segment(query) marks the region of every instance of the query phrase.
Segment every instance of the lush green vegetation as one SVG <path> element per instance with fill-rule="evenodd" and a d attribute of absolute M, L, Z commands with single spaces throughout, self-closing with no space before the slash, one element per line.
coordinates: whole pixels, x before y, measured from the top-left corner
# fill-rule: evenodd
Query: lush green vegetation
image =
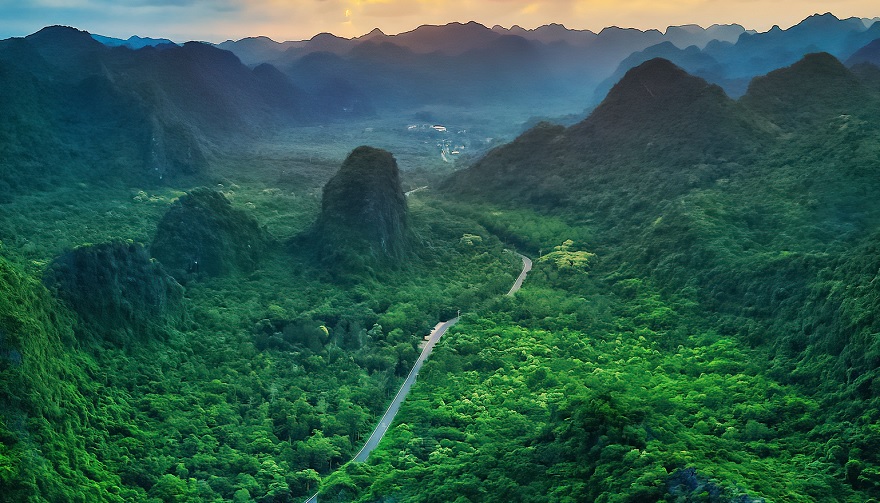
<path fill-rule="evenodd" d="M 562 240 L 573 238 L 577 246 L 565 252 L 592 252 L 593 287 L 557 270 L 544 275 L 550 286 L 521 306 L 502 306 L 459 327 L 461 338 L 493 340 L 492 348 L 533 337 L 539 341 L 573 330 L 579 340 L 602 349 L 569 357 L 589 362 L 622 349 L 600 345 L 595 339 L 628 341 L 621 333 L 644 331 L 643 347 L 659 342 L 653 366 L 640 364 L 638 351 L 620 353 L 622 389 L 591 381 L 592 368 L 580 369 L 574 382 L 591 383 L 581 406 L 589 413 L 595 390 L 607 390 L 618 401 L 607 406 L 627 419 L 600 414 L 581 428 L 597 437 L 586 436 L 572 461 L 582 471 L 566 480 L 583 480 L 586 486 L 574 499 L 651 501 L 684 497 L 673 488 L 687 478 L 712 501 L 738 491 L 776 501 L 867 501 L 880 497 L 876 438 L 877 410 L 878 217 L 876 170 L 880 121 L 876 112 L 877 94 L 831 57 L 819 54 L 760 80 L 738 104 L 691 82 L 671 91 L 677 98 L 662 104 L 665 97 L 637 83 L 617 90 L 629 100 L 609 100 L 588 121 L 568 129 L 543 125 L 489 155 L 448 186 L 465 197 L 484 189 L 479 199 L 501 202 L 496 208 L 470 203 L 461 211 L 476 215 L 487 228 L 538 253 L 556 253 Z M 423 409 L 402 419 L 425 449 L 408 466 L 398 460 L 415 447 L 398 439 L 382 461 L 334 477 L 327 491 L 368 500 L 385 496 L 445 500 L 454 480 L 427 456 L 447 446 Z M 477 463 L 464 454 L 538 449 L 548 439 L 533 433 L 507 434 L 497 440 L 507 447 L 494 451 L 494 441 L 457 444 L 457 459 L 442 464 L 478 478 L 473 487 L 490 488 L 499 473 L 516 473 L 513 459 L 493 473 L 486 457 Z M 551 289 L 594 302 L 589 293 L 602 292 L 603 310 L 585 322 L 576 316 L 554 326 L 548 322 L 570 309 Z M 551 482 L 557 463 L 547 463 L 547 477 L 509 478 L 522 494 L 547 494 L 562 483 Z M 565 438 L 567 417 L 548 413 L 526 415 L 525 425 Z M 421 469 L 442 479 L 432 496 L 417 496 L 405 477 Z M 509 352 L 494 360 L 484 351 L 471 362 L 474 370 L 518 369 L 520 364 Z M 743 127 L 767 133 L 764 138 L 735 134 L 742 150 L 716 151 L 712 134 L 723 136 Z M 468 397 L 464 386 L 425 384 L 434 395 L 454 407 Z M 615 443 L 647 454 L 653 465 L 613 456 Z M 618 121 L 630 124 L 630 132 L 604 128 L 610 106 L 618 106 Z M 661 423 L 678 416 L 674 438 L 663 437 Z M 497 489 L 463 495 L 480 501 L 507 492 Z M 683 441 L 689 457 L 676 459 L 667 447 Z M 720 104 L 709 115 L 698 113 L 708 96 Z M 635 428 L 634 438 L 608 431 L 610 425 Z M 372 484 L 357 474 L 364 469 L 385 482 Z M 680 375 L 668 376 L 671 359 L 680 359 Z M 660 127 L 668 116 L 679 122 L 666 133 Z M 477 387 L 491 378 L 485 372 L 469 382 Z M 587 454 L 596 444 L 604 446 L 598 459 Z M 632 75 L 651 79 L 650 65 Z M 509 389 L 525 392 L 528 384 L 512 383 Z M 808 107 L 798 106 L 804 94 L 813 97 Z M 521 383 L 528 383 L 527 371 L 517 371 Z M 547 298 L 554 309 L 536 309 Z M 565 390 L 567 382 L 555 373 L 559 388 Z M 668 156 L 666 148 L 688 139 Z M 784 84 L 792 79 L 801 84 L 796 90 Z M 509 422 L 501 421 L 486 429 L 504 428 Z M 518 298 L 526 299 L 536 278 Z M 706 414 L 725 427 L 716 430 Z M 541 341 L 528 354 L 542 353 Z M 534 337 L 532 328 L 550 331 Z M 592 330 L 596 318 L 606 324 Z M 603 361 L 603 372 L 616 367 Z M 547 238 L 556 229 L 555 243 Z"/>
<path fill-rule="evenodd" d="M 864 501 L 865 496 L 846 483 L 841 456 L 845 439 L 831 430 L 820 414 L 822 399 L 810 387 L 781 381 L 765 370 L 771 359 L 766 348 L 755 348 L 711 328 L 692 301 L 664 297 L 649 281 L 612 274 L 593 280 L 582 268 L 558 267 L 554 261 L 541 262 L 515 300 L 504 299 L 460 322 L 436 349 L 388 439 L 367 463 L 349 465 L 327 479 L 322 495 L 333 501 L 375 501 L 390 497 L 400 501 L 650 501 L 680 497 L 682 501 L 722 501 L 745 495 L 776 501 Z"/>
<path fill-rule="evenodd" d="M 79 295 L 54 299 L 40 281 L 46 269 L 65 279 L 70 263 L 109 264 L 96 273 L 115 278 L 150 268 L 138 246 L 121 243 L 82 248 L 74 255 L 64 251 L 86 243 L 128 239 L 147 243 L 164 212 L 177 207 L 178 191 L 157 192 L 85 186 L 20 197 L 4 207 L 3 233 L 15 238 L 3 244 L 2 377 L 2 487 L 13 500 L 84 501 L 292 501 L 316 489 L 320 477 L 351 457 L 418 355 L 418 341 L 436 322 L 506 290 L 518 271 L 518 261 L 502 251 L 502 244 L 478 224 L 412 198 L 409 218 L 420 248 L 393 270 L 369 269 L 348 275 L 344 286 L 309 253 L 297 253 L 283 242 L 315 221 L 317 206 L 309 194 L 231 185 L 225 193 L 239 212 L 252 213 L 274 239 L 254 271 L 192 280 L 185 285 L 184 316 L 166 321 L 157 337 L 143 337 L 150 328 L 132 320 L 126 327 L 117 323 L 139 297 L 111 283 L 78 306 Z M 59 219 L 40 218 L 55 206 L 64 210 Z M 67 306 L 81 310 L 98 305 L 84 316 L 76 316 Z M 49 268 L 54 256 L 74 257 Z M 209 219 L 203 225 L 214 230 L 218 223 Z M 76 269 L 82 277 L 95 270 Z M 88 278 L 72 276 L 71 285 Z"/>
<path fill-rule="evenodd" d="M 448 184 L 449 192 L 418 192 L 406 200 L 406 245 L 395 260 L 372 260 L 342 239 L 324 240 L 314 225 L 321 207 L 320 190 L 305 181 L 324 178 L 325 158 L 300 177 L 273 168 L 281 159 L 264 160 L 248 173 L 231 157 L 197 181 L 211 190 L 184 185 L 159 189 L 115 181 L 48 179 L 39 191 L 3 193 L 0 202 L 0 491 L 12 501 L 296 501 L 321 488 L 322 499 L 344 501 L 876 501 L 880 496 L 880 248 L 880 178 L 880 119 L 872 107 L 880 96 L 830 57 L 818 56 L 763 79 L 739 102 L 662 62 L 642 67 L 592 119 L 568 129 L 542 123 L 509 146 L 499 148 Z M 462 309 L 465 315 L 436 348 L 386 440 L 366 463 L 347 464 L 417 357 L 421 336 Z M 509 247 L 530 253 L 536 265 L 523 290 L 512 298 L 503 297 L 520 268 Z M 141 244 L 170 242 L 181 288 Z M 193 275 L 187 262 L 196 243 L 205 243 L 216 269 Z M 796 106 L 804 92 L 818 97 L 807 109 Z M 857 89 L 862 101 L 837 100 Z M 801 84 L 794 92 L 781 83 L 793 78 Z M 811 74 L 825 92 L 810 91 Z M 650 87 L 658 74 L 667 87 Z"/>
<path fill-rule="evenodd" d="M 385 442 L 367 463 L 348 465 L 325 481 L 321 496 L 334 501 L 532 501 L 753 501 L 870 501 L 877 496 L 876 403 L 873 394 L 873 350 L 858 356 L 848 353 L 853 347 L 873 348 L 878 297 L 872 283 L 878 270 L 875 243 L 828 260 L 818 277 L 796 278 L 816 265 L 791 254 L 743 256 L 742 265 L 725 272 L 732 278 L 764 275 L 763 289 L 803 285 L 804 304 L 769 297 L 756 303 L 763 311 L 737 311 L 721 306 L 707 312 L 705 300 L 693 284 L 657 283 L 661 277 L 634 276 L 641 266 L 619 262 L 611 255 L 591 257 L 582 243 L 565 242 L 539 260 L 524 289 L 513 299 L 502 299 L 466 317 L 440 342 Z M 594 234 L 583 226 L 521 210 L 482 207 L 488 228 L 533 230 L 517 238 L 548 250 L 542 236 L 551 227 L 564 236 Z M 840 362 L 828 355 L 827 335 L 792 352 L 791 323 L 816 322 L 815 330 L 839 330 L 852 334 Z"/>

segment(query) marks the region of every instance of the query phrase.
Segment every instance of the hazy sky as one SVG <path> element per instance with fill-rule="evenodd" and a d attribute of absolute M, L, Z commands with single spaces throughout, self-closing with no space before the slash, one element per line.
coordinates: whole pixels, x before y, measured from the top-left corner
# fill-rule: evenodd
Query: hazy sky
<path fill-rule="evenodd" d="M 201 40 L 216 42 L 264 34 L 278 41 L 306 39 L 317 33 L 328 32 L 347 37 L 362 35 L 377 26 L 389 35 L 408 31 L 422 24 L 444 24 L 449 22 L 474 20 L 491 27 L 496 24 L 508 27 L 515 23 L 528 29 L 552 22 L 561 23 L 570 28 L 598 30 L 610 26 L 663 29 L 667 26 L 694 23 L 706 26 L 716 23 L 739 23 L 748 28 L 765 31 L 775 24 L 787 28 L 813 13 L 831 12 L 840 17 L 880 17 L 880 0 L 461 0 L 0 0 L 0 38 L 30 34 L 47 25 L 58 24 L 74 26 L 92 33 L 124 38 L 134 35 L 169 38 L 176 41 Z"/>

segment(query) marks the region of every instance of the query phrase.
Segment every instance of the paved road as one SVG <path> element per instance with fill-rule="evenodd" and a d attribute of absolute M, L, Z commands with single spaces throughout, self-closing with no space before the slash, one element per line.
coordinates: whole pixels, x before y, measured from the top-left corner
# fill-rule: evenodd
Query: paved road
<path fill-rule="evenodd" d="M 370 453 L 379 443 L 393 421 L 395 416 L 415 381 L 422 365 L 446 330 L 458 321 L 458 317 L 444 322 L 438 323 L 432 331 L 420 355 L 400 389 L 364 446 L 352 460 L 360 463 L 366 460 Z"/>
<path fill-rule="evenodd" d="M 521 257 L 523 263 L 523 267 L 522 271 L 514 283 L 510 290 L 506 295 L 511 296 L 518 291 L 521 287 L 526 277 L 527 273 L 531 270 L 532 266 L 532 261 L 527 257 L 521 254 L 514 252 Z"/>
<path fill-rule="evenodd" d="M 459 317 L 437 324 L 428 337 L 420 355 L 403 384 L 363 447 L 351 461 L 358 462 L 366 461 L 370 453 L 376 448 L 391 425 L 402 403 L 405 399 L 416 379 L 419 371 L 436 344 L 449 328 L 458 321 Z M 507 295 L 512 295 L 521 288 L 523 282 L 532 265 L 532 261 L 527 257 L 517 253 L 522 259 L 524 268 Z M 317 503 L 317 492 L 304 503 Z"/>
<path fill-rule="evenodd" d="M 428 186 L 422 186 L 405 192 L 405 196 L 407 197 L 409 196 L 413 193 L 418 192 L 424 190 L 428 188 Z"/>
<path fill-rule="evenodd" d="M 378 445 L 392 423 L 402 403 L 405 399 L 416 379 L 419 371 L 425 361 L 431 353 L 435 345 L 448 329 L 458 321 L 459 317 L 437 324 L 428 337 L 427 341 L 423 347 L 422 351 L 406 379 L 365 444 L 351 461 L 358 462 L 366 461 L 369 455 Z M 306 501 L 306 503 L 317 503 L 318 492 Z"/>

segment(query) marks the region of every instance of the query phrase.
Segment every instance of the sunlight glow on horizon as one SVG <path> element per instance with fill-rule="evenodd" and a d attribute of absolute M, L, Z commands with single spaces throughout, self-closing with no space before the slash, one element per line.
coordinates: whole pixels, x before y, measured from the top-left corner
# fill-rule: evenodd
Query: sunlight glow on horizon
<path fill-rule="evenodd" d="M 786 29 L 813 14 L 831 12 L 840 18 L 855 17 L 871 18 L 880 16 L 880 4 L 874 0 L 799 0 L 769 5 L 759 0 L 732 0 L 722 3 L 712 0 L 617 0 L 271 0 L 77 0 L 62 2 L 55 0 L 0 0 L 0 38 L 26 35 L 52 24 L 68 25 L 97 34 L 123 38 L 133 35 L 170 38 L 175 41 L 202 40 L 213 42 L 256 36 L 266 36 L 277 41 L 308 39 L 324 31 L 348 38 L 364 35 L 377 27 L 389 35 L 413 30 L 420 25 L 475 21 L 489 27 L 497 24 L 508 28 L 515 24 L 528 29 L 552 23 L 562 24 L 571 29 L 587 29 L 597 32 L 608 26 L 663 30 L 672 25 L 696 24 L 705 27 L 715 24 L 739 24 L 748 29 L 765 31 L 776 25 Z"/>

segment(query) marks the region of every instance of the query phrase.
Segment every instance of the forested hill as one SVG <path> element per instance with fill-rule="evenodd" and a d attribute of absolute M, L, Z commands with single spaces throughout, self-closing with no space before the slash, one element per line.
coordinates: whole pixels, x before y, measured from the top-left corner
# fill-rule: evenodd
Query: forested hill
<path fill-rule="evenodd" d="M 0 41 L 0 85 L 5 90 L 0 99 L 0 127 L 5 132 L 0 139 L 4 168 L 0 175 L 0 193 L 6 198 L 10 188 L 43 188 L 68 181 L 123 180 L 127 183 L 161 183 L 170 179 L 195 176 L 206 171 L 212 156 L 271 128 L 308 124 L 327 117 L 322 106 L 275 69 L 266 64 L 250 70 L 231 53 L 197 42 L 132 50 L 127 47 L 108 47 L 93 39 L 88 33 L 68 27 L 52 26 L 28 36 Z"/>
<path fill-rule="evenodd" d="M 503 205 L 529 205 L 539 211 L 593 228 L 592 249 L 601 258 L 602 268 L 616 276 L 650 277 L 662 291 L 698 305 L 702 316 L 715 329 L 751 346 L 772 351 L 771 372 L 785 382 L 812 389 L 823 404 L 818 421 L 833 423 L 859 417 L 844 433 L 813 432 L 828 442 L 846 439 L 850 446 L 838 469 L 859 467 L 876 471 L 880 461 L 872 439 L 880 397 L 880 318 L 880 261 L 876 252 L 880 233 L 880 92 L 870 77 L 877 68 L 861 66 L 854 73 L 829 54 L 811 54 L 794 64 L 753 80 L 743 98 L 734 102 L 713 86 L 661 60 L 652 60 L 628 72 L 589 118 L 570 128 L 541 124 L 448 180 L 445 190 L 462 197 L 488 199 Z M 848 478 L 853 487 L 877 491 L 877 480 L 859 471 Z"/>
<path fill-rule="evenodd" d="M 734 102 L 719 87 L 690 75 L 663 58 L 649 61 L 629 71 L 588 118 L 568 129 L 544 123 L 530 130 L 508 145 L 495 149 L 471 167 L 452 176 L 445 184 L 452 192 L 464 195 L 478 193 L 500 200 L 508 198 L 549 208 L 563 207 L 599 211 L 618 211 L 621 204 L 633 205 L 644 195 L 667 200 L 683 193 L 718 188 L 718 182 L 769 176 L 779 172 L 779 163 L 797 149 L 824 145 L 823 150 L 834 148 L 842 155 L 852 155 L 852 147 L 872 148 L 872 140 L 880 125 L 880 115 L 877 105 L 880 94 L 868 76 L 870 71 L 852 72 L 832 56 L 820 53 L 808 55 L 797 63 L 753 80 L 746 95 Z M 811 162 L 799 167 L 806 173 L 816 171 L 828 174 L 828 169 Z M 627 194 L 626 203 L 612 196 Z M 850 173 L 854 170 L 837 167 Z"/>
<path fill-rule="evenodd" d="M 471 167 L 452 176 L 446 184 L 454 191 L 463 194 L 490 194 L 499 199 L 507 196 L 510 189 L 525 191 L 517 199 L 549 206 L 575 203 L 587 193 L 601 194 L 611 191 L 678 192 L 687 187 L 689 178 L 706 176 L 708 170 L 723 170 L 725 164 L 744 157 L 771 143 L 778 130 L 773 124 L 726 96 L 720 88 L 685 72 L 665 59 L 654 59 L 628 72 L 587 119 L 567 129 L 547 124 L 540 125 L 503 147 L 497 149 Z M 598 204 L 595 197 L 589 204 Z"/>

